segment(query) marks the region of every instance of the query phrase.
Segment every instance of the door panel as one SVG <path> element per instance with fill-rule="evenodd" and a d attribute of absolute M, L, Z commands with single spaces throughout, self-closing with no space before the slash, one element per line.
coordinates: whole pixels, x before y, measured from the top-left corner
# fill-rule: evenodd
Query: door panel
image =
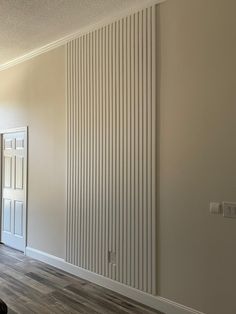
<path fill-rule="evenodd" d="M 15 188 L 17 189 L 21 189 L 22 191 L 23 187 L 24 171 L 24 158 L 20 156 L 21 157 L 16 156 L 15 159 Z"/>
<path fill-rule="evenodd" d="M 24 149 L 24 138 L 17 138 L 16 141 L 16 149 Z"/>
<path fill-rule="evenodd" d="M 14 234 L 22 237 L 23 235 L 23 227 L 22 229 L 23 223 L 23 202 L 15 201 L 14 204 Z"/>
<path fill-rule="evenodd" d="M 4 164 L 3 162 L 4 170 L 4 181 L 3 179 L 4 185 L 2 185 L 6 188 L 11 188 L 12 182 L 12 157 L 10 156 L 4 156 Z"/>
<path fill-rule="evenodd" d="M 24 251 L 26 234 L 26 176 L 27 165 L 26 138 L 26 132 L 16 132 L 14 133 L 7 133 L 3 134 L 3 149 L 2 153 L 3 157 L 2 172 L 3 176 L 2 181 L 2 226 L 1 239 L 3 243 L 19 250 Z"/>
<path fill-rule="evenodd" d="M 3 231 L 6 232 L 10 232 L 11 230 L 11 200 L 7 199 L 3 199 L 3 223 L 4 221 L 3 227 Z"/>
<path fill-rule="evenodd" d="M 10 149 L 14 148 L 13 147 L 13 140 L 11 139 L 4 139 L 4 146 L 5 150 Z"/>

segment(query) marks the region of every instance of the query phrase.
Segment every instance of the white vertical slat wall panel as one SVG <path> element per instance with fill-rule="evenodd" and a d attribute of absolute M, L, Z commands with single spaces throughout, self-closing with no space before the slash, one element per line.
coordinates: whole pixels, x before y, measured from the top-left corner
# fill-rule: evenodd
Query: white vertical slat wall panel
<path fill-rule="evenodd" d="M 156 7 L 153 6 L 82 36 L 67 44 L 67 92 L 68 114 L 68 187 L 67 220 L 67 249 L 66 256 L 68 262 L 152 294 L 156 294 L 156 249 L 157 245 L 156 232 L 157 221 L 156 212 L 156 58 Z"/>

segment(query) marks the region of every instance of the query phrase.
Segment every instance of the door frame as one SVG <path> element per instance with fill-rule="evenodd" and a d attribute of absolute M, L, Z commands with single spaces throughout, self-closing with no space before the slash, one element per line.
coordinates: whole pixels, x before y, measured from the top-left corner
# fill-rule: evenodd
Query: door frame
<path fill-rule="evenodd" d="M 24 127 L 11 128 L 7 129 L 0 129 L 0 240 L 1 242 L 2 232 L 2 181 L 2 173 L 3 153 L 3 135 L 7 133 L 25 132 L 26 136 L 26 141 L 25 145 L 26 155 L 24 163 L 25 171 L 26 171 L 25 175 L 25 179 L 26 185 L 24 193 L 25 209 L 25 222 L 24 220 L 25 225 L 24 248 L 24 254 L 26 254 L 27 238 L 28 215 L 28 126 L 24 126 Z"/>

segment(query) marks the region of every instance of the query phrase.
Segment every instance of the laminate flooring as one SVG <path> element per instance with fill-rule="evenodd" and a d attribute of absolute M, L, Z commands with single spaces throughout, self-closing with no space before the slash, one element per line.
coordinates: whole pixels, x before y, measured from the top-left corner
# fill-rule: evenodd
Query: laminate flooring
<path fill-rule="evenodd" d="M 79 313 L 96 314 L 109 314 L 114 313 L 125 314 L 129 313 L 144 314 L 162 314 L 116 293 L 52 267 L 46 264 L 27 257 L 22 253 L 0 244 L 0 297 L 7 305 L 9 314 L 21 313 L 24 314 L 45 314 L 54 313 L 59 314 L 63 313 L 70 314 Z"/>

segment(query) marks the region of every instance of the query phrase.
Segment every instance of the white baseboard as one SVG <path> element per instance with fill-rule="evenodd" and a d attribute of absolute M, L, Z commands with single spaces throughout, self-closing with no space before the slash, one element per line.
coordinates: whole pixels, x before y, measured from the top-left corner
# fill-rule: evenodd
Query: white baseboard
<path fill-rule="evenodd" d="M 128 286 L 113 280 L 89 271 L 85 269 L 79 267 L 68 263 L 63 259 L 35 249 L 26 246 L 26 255 L 30 257 L 46 263 L 74 275 L 111 290 L 143 304 L 160 311 L 166 314 L 205 314 L 198 311 L 177 303 L 164 298 L 158 296 L 154 296 Z"/>

